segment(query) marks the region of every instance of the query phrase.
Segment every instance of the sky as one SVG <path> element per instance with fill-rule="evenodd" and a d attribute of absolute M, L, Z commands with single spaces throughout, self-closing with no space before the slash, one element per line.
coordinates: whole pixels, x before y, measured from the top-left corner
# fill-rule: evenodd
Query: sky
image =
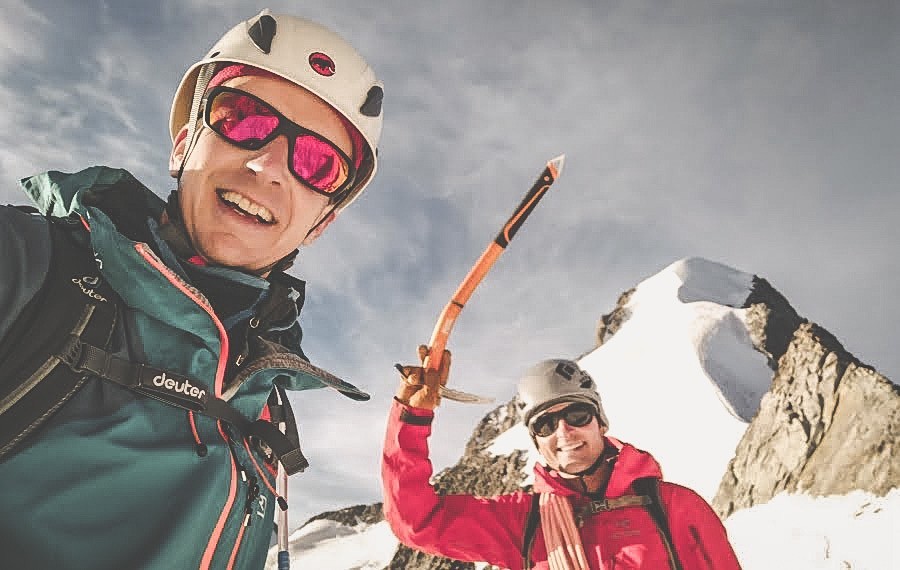
<path fill-rule="evenodd" d="M 763 355 L 752 348 L 747 325 L 747 310 L 729 306 L 746 297 L 753 276 L 699 257 L 677 262 L 641 283 L 627 304 L 631 316 L 609 342 L 579 359 L 579 364 L 596 380 L 609 425 L 609 434 L 650 452 L 661 466 L 665 479 L 691 487 L 710 503 L 748 423 L 768 388 L 770 375 Z M 797 492 L 779 494 L 767 502 L 737 511 L 723 521 L 730 540 L 744 570 L 784 568 L 795 570 L 880 570 L 900 567 L 900 547 L 895 538 L 900 528 L 900 490 L 895 489 L 882 498 L 858 489 L 845 495 L 815 497 Z M 317 520 L 292 533 L 290 550 L 292 567 L 338 570 L 387 567 L 398 543 L 386 522 L 362 523 L 352 527 L 329 520 Z M 524 486 L 534 484 L 533 465 L 541 460 L 524 425 L 517 424 L 486 443 L 486 452 L 500 457 L 525 450 Z M 634 355 L 647 352 L 658 346 L 656 358 L 638 359 Z M 272 547 L 267 567 L 274 570 L 277 547 Z M 445 419 L 443 410 L 435 419 L 435 427 Z M 647 416 L 654 417 L 655 422 L 640 421 Z M 664 377 L 662 370 L 671 371 L 671 378 Z"/>
<path fill-rule="evenodd" d="M 451 386 L 506 401 L 523 369 L 543 358 L 580 355 L 593 348 L 597 322 L 623 292 L 681 258 L 699 256 L 767 279 L 805 316 L 834 333 L 859 359 L 894 379 L 900 378 L 900 353 L 895 348 L 895 323 L 900 322 L 898 230 L 898 95 L 900 91 L 900 8 L 894 2 L 691 1 L 665 6 L 647 0 L 538 2 L 518 0 L 440 2 L 133 0 L 116 1 L 7 0 L 0 16 L 0 201 L 23 203 L 16 180 L 47 169 L 74 171 L 97 164 L 127 168 L 162 197 L 174 187 L 167 170 L 169 105 L 183 72 L 230 27 L 265 7 L 318 20 L 352 41 L 385 83 L 385 122 L 378 175 L 367 191 L 302 255 L 293 273 L 308 281 L 304 349 L 314 362 L 368 391 L 373 400 L 361 405 L 322 390 L 293 398 L 310 470 L 291 479 L 292 524 L 326 509 L 377 500 L 380 447 L 387 410 L 398 380 L 393 363 L 410 363 L 458 284 L 550 159 L 565 152 L 565 171 L 461 313 L 447 347 L 454 353 Z M 448 402 L 434 458 L 439 467 L 454 463 L 485 407 Z"/>

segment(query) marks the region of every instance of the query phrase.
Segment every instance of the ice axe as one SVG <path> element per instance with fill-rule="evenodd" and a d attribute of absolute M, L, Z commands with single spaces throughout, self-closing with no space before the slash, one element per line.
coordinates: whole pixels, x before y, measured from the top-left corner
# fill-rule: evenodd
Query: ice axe
<path fill-rule="evenodd" d="M 509 244 L 524 222 L 561 173 L 564 165 L 565 155 L 561 155 L 547 162 L 546 167 L 492 242 L 488 246 L 464 278 L 438 318 L 429 343 L 429 352 L 424 363 L 425 369 L 438 370 L 451 331 L 461 311 L 476 288 Z M 494 400 L 441 386 L 441 396 L 448 399 L 468 403 L 489 403 Z"/>

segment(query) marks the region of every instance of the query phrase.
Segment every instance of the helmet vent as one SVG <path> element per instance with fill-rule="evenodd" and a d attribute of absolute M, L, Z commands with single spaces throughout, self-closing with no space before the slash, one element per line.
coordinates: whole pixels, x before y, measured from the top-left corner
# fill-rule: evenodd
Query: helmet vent
<path fill-rule="evenodd" d="M 576 368 L 571 364 L 567 362 L 559 362 L 556 367 L 555 372 L 566 379 L 571 380 L 575 372 L 576 372 Z"/>
<path fill-rule="evenodd" d="M 247 33 L 257 48 L 266 54 L 270 53 L 272 41 L 276 33 L 277 22 L 271 15 L 264 14 L 248 29 Z"/>
<path fill-rule="evenodd" d="M 360 108 L 360 113 L 365 116 L 372 117 L 378 117 L 381 113 L 384 93 L 382 88 L 376 85 L 369 89 L 366 99 L 362 106 Z"/>

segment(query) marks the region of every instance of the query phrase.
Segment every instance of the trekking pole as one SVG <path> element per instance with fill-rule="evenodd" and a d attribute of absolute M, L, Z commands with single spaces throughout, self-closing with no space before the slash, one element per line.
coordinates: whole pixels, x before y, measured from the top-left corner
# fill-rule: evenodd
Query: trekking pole
<path fill-rule="evenodd" d="M 278 517 L 277 539 L 278 547 L 277 570 L 290 570 L 290 558 L 288 542 L 288 518 L 286 510 L 278 510 Z M 288 476 L 283 466 L 279 462 L 276 484 L 276 490 L 279 496 L 286 500 Z"/>
<path fill-rule="evenodd" d="M 278 510 L 278 570 L 290 570 L 291 566 L 291 555 L 288 549 L 287 511 Z M 278 478 L 275 482 L 275 489 L 280 497 L 287 499 L 287 471 L 284 470 L 284 466 L 278 463 Z"/>
<path fill-rule="evenodd" d="M 561 173 L 564 165 L 565 155 L 561 155 L 547 162 L 546 167 L 496 237 L 488 246 L 464 278 L 438 318 L 429 343 L 429 352 L 424 364 L 426 369 L 438 370 L 451 331 L 461 311 L 476 288 L 508 245 L 527 218 Z M 441 386 L 441 397 L 467 403 L 488 403 L 494 400 Z"/>
<path fill-rule="evenodd" d="M 277 509 L 277 543 L 278 547 L 277 564 L 277 570 L 290 570 L 290 559 L 288 539 L 288 516 L 286 503 L 288 490 L 288 475 L 283 465 L 279 460 L 276 481 L 276 494 L 283 499 L 278 506 L 282 508 Z M 279 429 L 284 434 L 287 430 L 287 424 L 285 420 L 285 412 L 281 411 L 282 418 L 278 425 Z M 275 390 L 281 406 L 288 405 L 282 399 L 282 394 L 279 390 Z"/>

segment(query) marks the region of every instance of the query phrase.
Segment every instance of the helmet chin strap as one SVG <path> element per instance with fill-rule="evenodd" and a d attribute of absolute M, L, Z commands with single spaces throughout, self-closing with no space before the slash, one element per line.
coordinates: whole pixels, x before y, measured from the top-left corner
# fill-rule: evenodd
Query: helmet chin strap
<path fill-rule="evenodd" d="M 586 476 L 593 475 L 602 465 L 606 458 L 602 452 L 595 461 L 595 462 L 585 469 L 577 472 L 571 472 L 559 467 L 557 470 L 562 473 L 576 477 L 582 478 Z"/>
<path fill-rule="evenodd" d="M 583 486 L 584 486 L 584 477 L 592 475 L 598 471 L 609 457 L 608 452 L 607 454 L 608 447 L 605 445 L 603 450 L 592 464 L 585 469 L 576 472 L 568 471 L 561 467 L 557 467 L 555 470 L 570 476 L 580 478 Z M 536 448 L 538 448 L 538 443 L 535 435 L 531 434 L 532 441 Z M 598 414 L 595 414 L 595 419 L 603 425 L 603 423 Z"/>
<path fill-rule="evenodd" d="M 185 147 L 178 173 L 176 178 L 180 187 L 181 180 L 189 154 L 193 149 L 199 134 L 197 127 L 200 117 L 201 108 L 204 94 L 209 83 L 213 76 L 216 69 L 216 65 L 212 63 L 202 66 L 198 72 L 197 78 L 195 83 L 187 125 L 187 133 L 185 139 Z"/>
<path fill-rule="evenodd" d="M 334 202 L 331 206 L 331 209 L 323 216 L 309 229 L 304 238 L 304 242 L 322 223 L 324 223 L 339 206 L 343 200 Z"/>

